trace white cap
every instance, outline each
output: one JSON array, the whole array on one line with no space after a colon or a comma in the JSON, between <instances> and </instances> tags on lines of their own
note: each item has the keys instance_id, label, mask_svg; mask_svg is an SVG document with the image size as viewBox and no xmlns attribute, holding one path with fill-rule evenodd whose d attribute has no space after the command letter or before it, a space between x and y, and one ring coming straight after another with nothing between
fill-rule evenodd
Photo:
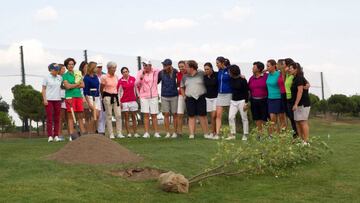
<instances>
[{"instance_id":1,"label":"white cap","mask_svg":"<svg viewBox=\"0 0 360 203\"><path fill-rule=\"evenodd\" d=\"M144 59L142 60L142 64L146 64L147 65L152 64L150 60Z\"/></svg>"},{"instance_id":2,"label":"white cap","mask_svg":"<svg viewBox=\"0 0 360 203\"><path fill-rule=\"evenodd\" d=\"M100 61L98 64L97 62L97 67L102 67L103 65Z\"/></svg>"}]
</instances>

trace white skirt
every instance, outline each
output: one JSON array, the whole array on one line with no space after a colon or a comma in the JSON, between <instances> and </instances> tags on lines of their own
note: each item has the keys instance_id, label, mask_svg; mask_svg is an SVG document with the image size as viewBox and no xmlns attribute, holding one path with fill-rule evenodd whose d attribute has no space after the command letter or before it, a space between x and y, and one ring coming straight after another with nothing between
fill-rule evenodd
<instances>
[{"instance_id":1,"label":"white skirt","mask_svg":"<svg viewBox=\"0 0 360 203\"><path fill-rule=\"evenodd\" d=\"M222 106L222 107L226 106L230 106L230 102L232 98L232 94L230 93L222 94L224 93L219 93L216 99L216 106Z\"/></svg>"}]
</instances>

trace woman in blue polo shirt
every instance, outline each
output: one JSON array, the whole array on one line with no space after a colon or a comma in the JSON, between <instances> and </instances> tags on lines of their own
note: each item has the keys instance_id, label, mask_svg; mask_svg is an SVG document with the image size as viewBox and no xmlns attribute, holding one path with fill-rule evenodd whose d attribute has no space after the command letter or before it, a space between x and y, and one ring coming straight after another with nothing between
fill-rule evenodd
<instances>
[{"instance_id":1,"label":"woman in blue polo shirt","mask_svg":"<svg viewBox=\"0 0 360 203\"><path fill-rule=\"evenodd\" d=\"M96 130L97 128L97 122L99 119L99 117L101 109L101 103L99 95L99 81L97 77L96 72L97 63L95 62L90 62L87 68L87 72L83 80L84 82L85 87L83 89L83 93L87 103L89 107L89 109L92 114L92 118L90 122L92 122L92 126L94 126Z\"/></svg>"},{"instance_id":2,"label":"woman in blue polo shirt","mask_svg":"<svg viewBox=\"0 0 360 203\"><path fill-rule=\"evenodd\" d=\"M219 139L219 135L222 123L222 120L223 108L227 106L230 106L230 102L232 97L232 93L230 83L230 76L228 68L225 64L230 64L230 61L221 56L216 58L216 64L219 70L217 75L218 81L218 94L216 102L216 135L212 138L215 139Z\"/></svg>"}]
</instances>

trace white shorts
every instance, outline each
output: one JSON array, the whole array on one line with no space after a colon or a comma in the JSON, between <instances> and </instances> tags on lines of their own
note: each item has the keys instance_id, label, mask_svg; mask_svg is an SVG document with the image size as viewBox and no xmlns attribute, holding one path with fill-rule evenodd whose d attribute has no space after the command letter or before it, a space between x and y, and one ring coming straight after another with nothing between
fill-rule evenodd
<instances>
[{"instance_id":1,"label":"white shorts","mask_svg":"<svg viewBox=\"0 0 360 203\"><path fill-rule=\"evenodd\" d=\"M101 104L102 106L101 102L100 97L95 97L95 106L96 110L97 110L101 111L102 109ZM93 105L93 97L91 96L87 96L88 100L91 105Z\"/></svg>"},{"instance_id":2,"label":"white shorts","mask_svg":"<svg viewBox=\"0 0 360 203\"><path fill-rule=\"evenodd\" d=\"M297 121L304 121L308 120L309 115L310 111L310 107L298 106L297 110L295 111L294 112L294 120Z\"/></svg>"},{"instance_id":3,"label":"white shorts","mask_svg":"<svg viewBox=\"0 0 360 203\"><path fill-rule=\"evenodd\" d=\"M138 105L136 101L131 101L133 102L126 102L122 103L122 112L134 112L138 111Z\"/></svg>"},{"instance_id":4,"label":"white shorts","mask_svg":"<svg viewBox=\"0 0 360 203\"><path fill-rule=\"evenodd\" d=\"M180 114L184 114L186 107L185 100L184 96L180 95L178 97L178 102L177 113Z\"/></svg>"},{"instance_id":5,"label":"white shorts","mask_svg":"<svg viewBox=\"0 0 360 203\"><path fill-rule=\"evenodd\" d=\"M143 113L158 114L159 112L159 102L158 97L154 97L156 98L144 99L140 99L141 111Z\"/></svg>"},{"instance_id":6,"label":"white shorts","mask_svg":"<svg viewBox=\"0 0 360 203\"><path fill-rule=\"evenodd\" d=\"M217 98L205 98L206 100L206 109L208 113L211 112L217 111L216 110L216 106L217 106L216 104Z\"/></svg>"},{"instance_id":7,"label":"white shorts","mask_svg":"<svg viewBox=\"0 0 360 203\"><path fill-rule=\"evenodd\" d=\"M232 98L232 94L230 93L219 93L216 100L216 106L222 106L222 107L226 106L230 106L230 102Z\"/></svg>"}]
</instances>

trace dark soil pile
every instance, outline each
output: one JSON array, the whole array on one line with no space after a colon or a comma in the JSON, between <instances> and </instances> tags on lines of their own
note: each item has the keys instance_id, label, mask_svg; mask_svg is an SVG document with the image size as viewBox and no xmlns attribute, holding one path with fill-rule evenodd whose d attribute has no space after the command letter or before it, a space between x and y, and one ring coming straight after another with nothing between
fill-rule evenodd
<instances>
[{"instance_id":1,"label":"dark soil pile","mask_svg":"<svg viewBox=\"0 0 360 203\"><path fill-rule=\"evenodd\" d=\"M109 172L114 176L119 176L125 178L129 180L135 181L150 180L155 180L159 178L160 174L164 173L166 171L162 170L153 168L133 168L129 169L115 170Z\"/></svg>"},{"instance_id":2,"label":"dark soil pile","mask_svg":"<svg viewBox=\"0 0 360 203\"><path fill-rule=\"evenodd\" d=\"M63 163L74 164L105 164L128 163L135 163L139 162L143 160L143 158L135 154L119 144L113 141L106 137L98 135L86 135L79 138L65 145L62 149L55 153L48 156L47 158L51 160L55 160Z\"/></svg>"}]
</instances>

